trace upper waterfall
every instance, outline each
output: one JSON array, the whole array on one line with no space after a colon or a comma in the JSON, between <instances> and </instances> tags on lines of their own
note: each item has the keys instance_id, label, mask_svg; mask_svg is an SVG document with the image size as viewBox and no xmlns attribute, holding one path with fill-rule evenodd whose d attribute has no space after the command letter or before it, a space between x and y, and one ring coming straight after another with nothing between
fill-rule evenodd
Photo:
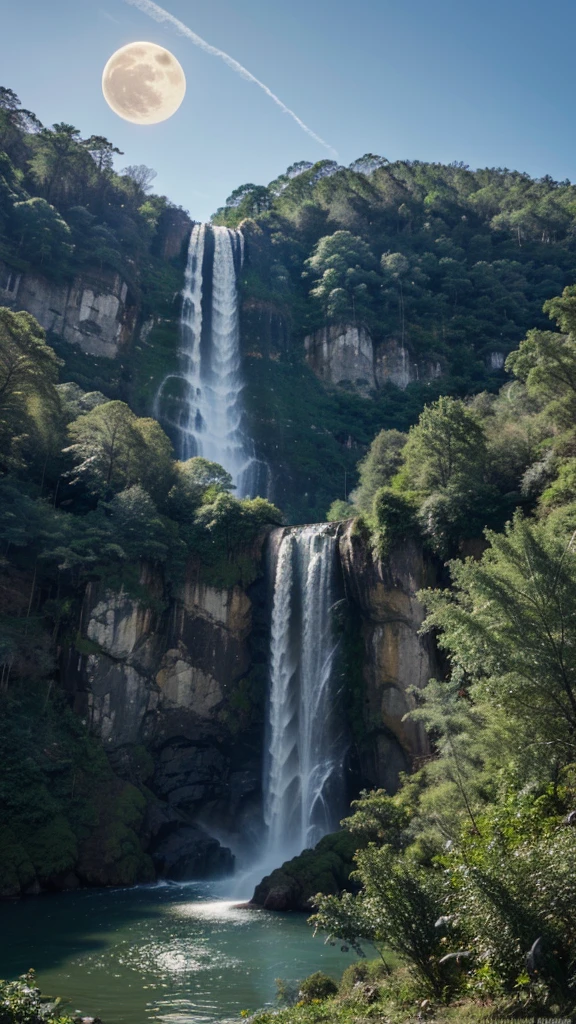
<instances>
[{"instance_id":1,"label":"upper waterfall","mask_svg":"<svg viewBox=\"0 0 576 1024\"><path fill-rule=\"evenodd\" d=\"M195 224L191 234L183 293L178 371L167 376L157 393L155 414L174 437L178 455L183 460L199 455L224 467L231 475L239 498L267 493L267 467L255 457L253 444L244 431L242 393L244 385L241 369L239 313L237 277L244 260L244 240L242 232L204 224Z\"/></svg>"},{"instance_id":2,"label":"upper waterfall","mask_svg":"<svg viewBox=\"0 0 576 1024\"><path fill-rule=\"evenodd\" d=\"M331 524L277 530L273 536L274 554L274 596L272 617L267 749L264 780L265 818L267 829L267 860L277 866L290 857L315 844L325 835L337 829L346 804L344 789L345 728L339 700L336 667L338 643L334 622L334 607L339 597L337 571L338 538Z\"/></svg>"}]
</instances>

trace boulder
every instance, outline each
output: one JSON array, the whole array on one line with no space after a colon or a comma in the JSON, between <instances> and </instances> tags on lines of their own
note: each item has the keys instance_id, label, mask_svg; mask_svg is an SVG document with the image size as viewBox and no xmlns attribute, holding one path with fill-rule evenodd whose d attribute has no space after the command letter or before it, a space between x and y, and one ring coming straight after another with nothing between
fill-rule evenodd
<instances>
[{"instance_id":1,"label":"boulder","mask_svg":"<svg viewBox=\"0 0 576 1024\"><path fill-rule=\"evenodd\" d=\"M151 848L151 855L159 876L170 880L183 881L220 878L232 873L234 866L234 858L230 850L221 846L219 842L199 827L194 825L183 825L170 832Z\"/></svg>"}]
</instances>

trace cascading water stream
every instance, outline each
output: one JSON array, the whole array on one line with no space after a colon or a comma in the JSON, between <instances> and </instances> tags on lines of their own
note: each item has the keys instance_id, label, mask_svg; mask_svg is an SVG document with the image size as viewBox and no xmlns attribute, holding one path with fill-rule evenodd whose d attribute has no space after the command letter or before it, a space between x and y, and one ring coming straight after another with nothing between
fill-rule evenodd
<instances>
[{"instance_id":1,"label":"cascading water stream","mask_svg":"<svg viewBox=\"0 0 576 1024\"><path fill-rule=\"evenodd\" d=\"M265 819L267 829L266 862L274 866L315 844L326 834L337 829L345 807L344 778L345 730L338 697L337 662L338 642L334 622L334 607L338 599L337 578L337 536L332 526L328 524L281 530L274 537L276 550L271 640L270 686L268 708L267 754L264 779Z\"/></svg>"},{"instance_id":2,"label":"cascading water stream","mask_svg":"<svg viewBox=\"0 0 576 1024\"><path fill-rule=\"evenodd\" d=\"M243 263L244 239L241 232L197 223L192 229L185 278L181 319L180 371L167 376L159 389L155 406L155 414L173 436L179 457L184 460L197 456L219 463L231 474L239 498L267 492L267 467L255 457L253 445L242 429L243 407L242 400L243 382L241 368L237 274Z\"/></svg>"}]
</instances>

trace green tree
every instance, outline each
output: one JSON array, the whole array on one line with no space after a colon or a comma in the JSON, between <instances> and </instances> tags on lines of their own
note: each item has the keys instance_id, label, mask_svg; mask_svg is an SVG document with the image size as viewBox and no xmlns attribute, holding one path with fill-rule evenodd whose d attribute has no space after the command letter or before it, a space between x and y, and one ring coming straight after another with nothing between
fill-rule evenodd
<instances>
[{"instance_id":1,"label":"green tree","mask_svg":"<svg viewBox=\"0 0 576 1024\"><path fill-rule=\"evenodd\" d=\"M402 461L402 453L407 441L407 435L395 430L383 430L374 439L367 454L360 462L358 466L360 479L358 488L351 495L352 502L363 512L371 512L375 494L380 488L388 485L401 467Z\"/></svg>"},{"instance_id":2,"label":"green tree","mask_svg":"<svg viewBox=\"0 0 576 1024\"><path fill-rule=\"evenodd\" d=\"M86 160L91 164L88 154L81 146L80 131L70 124L60 123L53 125L52 129L44 128L40 131L36 139L35 152L30 164L30 170L33 177L41 186L45 193L45 197L50 203L72 198L77 192L81 181L85 176L87 167Z\"/></svg>"},{"instance_id":3,"label":"green tree","mask_svg":"<svg viewBox=\"0 0 576 1024\"><path fill-rule=\"evenodd\" d=\"M518 349L510 354L505 366L525 384L529 394L544 403L549 416L563 427L572 426L576 413L576 311L576 287L565 288L563 295L545 304L545 309L558 323L563 333L535 330L530 331Z\"/></svg>"},{"instance_id":4,"label":"green tree","mask_svg":"<svg viewBox=\"0 0 576 1024\"><path fill-rule=\"evenodd\" d=\"M124 154L105 137L92 135L89 139L82 141L81 145L83 146L93 159L99 172L110 171L113 169L113 159L114 155L122 155Z\"/></svg>"},{"instance_id":5,"label":"green tree","mask_svg":"<svg viewBox=\"0 0 576 1024\"><path fill-rule=\"evenodd\" d=\"M483 472L486 456L486 442L484 432L474 416L467 410L462 401L447 397L443 397L431 405L427 405L420 416L418 424L411 428L403 454L402 485L423 494L428 494L439 488L445 488L458 478L476 478Z\"/></svg>"},{"instance_id":6,"label":"green tree","mask_svg":"<svg viewBox=\"0 0 576 1024\"><path fill-rule=\"evenodd\" d=\"M70 229L57 210L44 199L38 197L14 203L13 216L14 228L18 241L19 254L33 264L43 266L48 263L50 271L67 271L73 251Z\"/></svg>"},{"instance_id":7,"label":"green tree","mask_svg":"<svg viewBox=\"0 0 576 1024\"><path fill-rule=\"evenodd\" d=\"M338 897L317 896L314 901L319 910L311 919L317 929L326 932L329 937L345 939L358 947L363 942L371 942L381 951L388 947L410 965L425 991L437 998L442 996L446 989L449 973L440 963L442 953L441 934L436 924L442 908L440 888L433 875L408 864L387 846L379 848L371 844L367 849L359 851L356 857L358 867L356 875L363 887L358 897L348 894Z\"/></svg>"},{"instance_id":8,"label":"green tree","mask_svg":"<svg viewBox=\"0 0 576 1024\"><path fill-rule=\"evenodd\" d=\"M114 496L108 506L114 536L128 557L132 559L144 558L156 562L165 562L168 555L168 543L171 538L167 523L159 515L156 507L149 494L140 485L136 484Z\"/></svg>"},{"instance_id":9,"label":"green tree","mask_svg":"<svg viewBox=\"0 0 576 1024\"><path fill-rule=\"evenodd\" d=\"M331 504L326 517L328 522L338 522L354 518L356 514L356 509L350 502L338 499Z\"/></svg>"},{"instance_id":10,"label":"green tree","mask_svg":"<svg viewBox=\"0 0 576 1024\"><path fill-rule=\"evenodd\" d=\"M53 349L46 344L45 333L33 316L24 312L15 313L8 309L0 307L0 446L2 453L0 459L6 468L15 456L18 436L30 431L41 410L46 409L54 416L57 411L57 395L55 390L60 363Z\"/></svg>"},{"instance_id":11,"label":"green tree","mask_svg":"<svg viewBox=\"0 0 576 1024\"><path fill-rule=\"evenodd\" d=\"M98 405L69 425L68 431L73 444L64 450L74 458L76 467L72 475L74 482L84 482L90 491L104 498L140 482L153 496L164 497L170 488L172 475L171 444L156 420L137 418L125 403L114 401Z\"/></svg>"},{"instance_id":12,"label":"green tree","mask_svg":"<svg viewBox=\"0 0 576 1024\"><path fill-rule=\"evenodd\" d=\"M426 625L439 630L439 644L447 653L454 667L472 682L474 694L517 722L519 743L534 748L534 755L550 765L567 764L576 756L576 655L571 639L576 627L576 560L572 541L549 533L543 524L532 522L517 515L504 534L487 533L490 546L480 561L451 562L454 592L428 591L422 596L430 613Z\"/></svg>"},{"instance_id":13,"label":"green tree","mask_svg":"<svg viewBox=\"0 0 576 1024\"><path fill-rule=\"evenodd\" d=\"M362 318L369 310L369 290L379 287L381 277L375 272L376 261L370 247L362 238L355 236L349 231L341 230L319 240L311 257L306 261L305 265L309 272L319 280L310 293L313 298L319 300L326 316L335 321L349 316Z\"/></svg>"}]
</instances>

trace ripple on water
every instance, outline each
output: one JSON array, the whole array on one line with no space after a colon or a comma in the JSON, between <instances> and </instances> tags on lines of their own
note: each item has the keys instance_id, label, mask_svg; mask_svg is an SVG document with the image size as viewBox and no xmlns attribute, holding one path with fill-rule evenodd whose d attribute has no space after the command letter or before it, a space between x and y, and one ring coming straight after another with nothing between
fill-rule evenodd
<instances>
[{"instance_id":1,"label":"ripple on water","mask_svg":"<svg viewBox=\"0 0 576 1024\"><path fill-rule=\"evenodd\" d=\"M168 885L138 889L51 895L18 906L0 905L0 965L6 976L15 976L34 963L40 985L46 992L65 995L80 1015L97 1015L108 1024L219 1024L229 1021L238 1024L240 1011L268 1005L275 999L275 977L296 980L321 968L338 977L350 958L314 939L303 916L244 911L217 887Z\"/></svg>"}]
</instances>

